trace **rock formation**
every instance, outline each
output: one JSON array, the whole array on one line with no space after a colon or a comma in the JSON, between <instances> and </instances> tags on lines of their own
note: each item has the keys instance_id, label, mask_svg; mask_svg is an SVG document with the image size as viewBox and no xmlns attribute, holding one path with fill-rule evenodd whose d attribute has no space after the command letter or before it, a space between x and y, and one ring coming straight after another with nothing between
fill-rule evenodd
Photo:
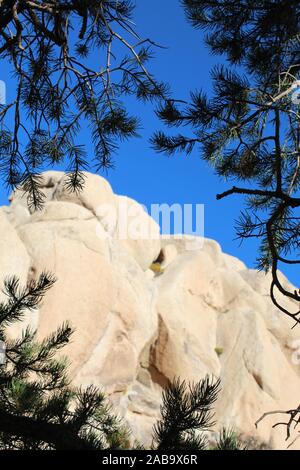
<instances>
[{"instance_id":1,"label":"rock formation","mask_svg":"<svg viewBox=\"0 0 300 470\"><path fill-rule=\"evenodd\" d=\"M158 415L162 387L176 376L193 382L209 374L222 378L222 390L216 409L217 428L224 425L233 427L246 436L253 436L274 448L285 448L285 429L271 427L275 418L267 418L256 431L254 423L263 412L296 407L300 401L300 367L292 359L299 348L300 330L296 328L273 305L269 298L269 277L248 268L239 260L222 252L217 242L208 239L191 249L189 239L172 237L160 239L158 226L135 201L114 194L108 182L99 176L87 174L84 192L77 194L69 194L64 187L64 173L48 172L43 175L46 200L43 211L30 213L24 195L18 190L10 198L10 205L0 208L0 284L7 275L18 275L23 283L45 270L50 271L58 278L56 285L46 296L40 311L27 316L23 323L13 328L11 334L18 335L26 323L38 329L38 335L42 338L68 319L76 329L71 344L62 352L70 358L70 373L75 384L87 385L93 383L105 389L114 405L129 424L135 438L145 443L149 442L152 426ZM121 215L117 210L124 203L140 228L146 226L151 232L151 238L130 239L120 236ZM110 220L105 213L111 206L116 208L116 217ZM154 262L159 269L150 269Z\"/></svg>"}]
</instances>

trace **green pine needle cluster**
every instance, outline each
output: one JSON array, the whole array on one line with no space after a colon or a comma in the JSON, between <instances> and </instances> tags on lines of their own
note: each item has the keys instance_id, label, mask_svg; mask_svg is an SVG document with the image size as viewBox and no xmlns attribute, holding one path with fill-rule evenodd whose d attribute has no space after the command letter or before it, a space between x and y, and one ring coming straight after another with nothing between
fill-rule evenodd
<instances>
[{"instance_id":1,"label":"green pine needle cluster","mask_svg":"<svg viewBox=\"0 0 300 470\"><path fill-rule=\"evenodd\" d=\"M79 137L82 126L88 128L94 148L93 168L98 171L112 167L114 155L121 140L138 136L139 118L129 113L123 103L124 97L130 95L141 101L166 100L168 95L168 87L163 83L158 82L146 68L156 44L149 39L143 40L135 30L132 23L133 3L129 0L67 0L58 2L48 1L20 2L11 0L0 2L0 62L10 67L16 81L16 92L10 102L0 105L0 171L6 184L11 188L20 187L27 196L29 206L33 209L41 209L45 198L41 186L39 173L44 167L63 164L67 172L66 185L70 191L80 191L84 183L84 172L89 166L85 148L80 144Z\"/></svg>"},{"instance_id":2,"label":"green pine needle cluster","mask_svg":"<svg viewBox=\"0 0 300 470\"><path fill-rule=\"evenodd\" d=\"M30 281L25 288L21 288L17 278L11 278L6 281L4 291L8 300L0 304L0 337L6 346L6 363L0 366L0 448L29 450L48 449L92 449L121 448L127 443L127 432L109 408L102 392L91 386L85 389L70 387L67 371L68 362L65 358L56 358L57 352L70 341L72 330L69 324L65 323L54 333L39 343L36 339L36 332L27 328L19 339L11 339L7 327L23 319L25 312L32 311L38 307L45 294L55 281L51 275L44 272L37 281Z\"/></svg>"},{"instance_id":3,"label":"green pine needle cluster","mask_svg":"<svg viewBox=\"0 0 300 470\"><path fill-rule=\"evenodd\" d=\"M194 148L199 148L202 156L213 168L217 175L234 184L229 190L217 195L217 199L239 194L245 197L246 207L236 224L238 237L242 240L252 238L257 239L260 245L256 267L272 273L271 297L275 306L296 322L300 322L299 308L291 311L286 308L284 296L300 303L300 290L290 289L282 283L278 274L279 265L299 265L300 149L299 81L300 76L300 3L295 0L281 0L277 2L205 0L182 0L187 19L193 26L206 31L206 43L212 54L223 54L229 65L215 67L211 73L213 92L208 95L200 91L191 93L189 103L169 102L159 104L157 114L166 126L180 129L173 135L159 130L152 138L152 145L158 151L173 156L176 152L190 154Z\"/></svg>"}]
</instances>

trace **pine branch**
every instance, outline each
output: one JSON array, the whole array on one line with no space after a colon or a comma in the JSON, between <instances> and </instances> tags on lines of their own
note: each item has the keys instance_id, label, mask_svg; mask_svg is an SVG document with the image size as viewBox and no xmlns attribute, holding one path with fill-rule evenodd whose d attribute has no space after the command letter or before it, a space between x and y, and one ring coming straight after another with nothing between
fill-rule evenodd
<instances>
[{"instance_id":1,"label":"pine branch","mask_svg":"<svg viewBox=\"0 0 300 470\"><path fill-rule=\"evenodd\" d=\"M187 385L185 381L175 380L163 393L163 403L161 409L161 420L154 426L154 440L158 450L187 449L203 449L206 444L204 437L195 432L208 430L214 423L212 419L211 409L217 398L220 388L220 380L215 381L208 377L197 383Z\"/></svg>"}]
</instances>

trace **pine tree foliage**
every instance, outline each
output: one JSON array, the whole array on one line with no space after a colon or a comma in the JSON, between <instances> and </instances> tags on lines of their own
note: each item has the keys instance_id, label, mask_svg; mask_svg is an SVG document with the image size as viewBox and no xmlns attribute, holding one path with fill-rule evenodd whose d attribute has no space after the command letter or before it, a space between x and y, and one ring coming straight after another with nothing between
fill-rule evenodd
<instances>
[{"instance_id":1,"label":"pine tree foliage","mask_svg":"<svg viewBox=\"0 0 300 470\"><path fill-rule=\"evenodd\" d=\"M70 325L66 322L55 332L41 342L36 341L36 333L27 328L19 339L11 339L8 327L23 319L25 312L37 309L43 297L55 281L49 274L43 273L37 281L30 281L25 288L21 288L18 279L14 277L5 282L5 293L8 299L0 303L0 339L6 346L6 362L0 366L0 449L43 450L49 449L62 450L87 450L111 448L112 449L123 448L127 441L127 432L118 419L114 416L106 402L103 393L91 386L85 389L77 389L70 386L67 374L67 361L63 358L56 358L56 353L69 342L72 332Z\"/></svg>"},{"instance_id":2,"label":"pine tree foliage","mask_svg":"<svg viewBox=\"0 0 300 470\"><path fill-rule=\"evenodd\" d=\"M299 33L299 2L295 0L273 0L269 1L259 0L181 0L187 17L194 27L207 31L206 42L214 54L225 54L232 64L243 64L251 74L254 70L259 75L277 81L278 66L281 66L283 70L287 70L291 64L296 65L297 61Z\"/></svg>"},{"instance_id":3,"label":"pine tree foliage","mask_svg":"<svg viewBox=\"0 0 300 470\"><path fill-rule=\"evenodd\" d=\"M196 27L206 31L206 42L212 52L225 55L230 66L220 66L212 69L213 94L208 96L202 92L192 92L189 104L182 105L177 102L169 102L158 107L158 115L167 126L180 128L179 133L172 136L165 132L159 132L152 138L155 149L173 156L177 151L189 153L196 147L200 148L202 157L211 164L218 175L235 184L229 190L217 195L217 200L232 195L243 195L246 200L246 207L237 224L237 234L242 240L252 237L259 240L260 248L257 262L258 268L272 273L271 298L276 306L296 323L300 323L300 290L289 289L278 275L278 268L283 265L299 265L300 149L300 124L299 103L300 79L300 3L294 0L267 1L255 0L183 0L182 3L189 21ZM295 310L287 309L285 297L295 301ZM189 130L185 133L181 132L184 127Z\"/></svg>"},{"instance_id":4,"label":"pine tree foliage","mask_svg":"<svg viewBox=\"0 0 300 470\"><path fill-rule=\"evenodd\" d=\"M247 446L244 444L242 442L238 437L236 433L233 429L230 429L222 428L219 434L219 436L215 448L214 446L214 450L220 450L224 451L225 450L234 451L247 450Z\"/></svg>"},{"instance_id":5,"label":"pine tree foliage","mask_svg":"<svg viewBox=\"0 0 300 470\"><path fill-rule=\"evenodd\" d=\"M21 187L28 196L28 204L35 209L41 207L44 199L39 172L43 168L61 163L65 164L68 174L66 184L69 190L77 191L82 189L84 182L84 171L88 166L85 148L78 144L78 134L82 126L88 124L94 148L94 167L97 171L109 168L113 165L112 159L120 141L137 135L140 120L128 113L122 102L124 96L131 95L140 100L166 99L168 91L166 85L157 82L146 67L156 43L140 38L134 28L132 20L133 4L130 0L51 0L47 1L31 0L16 1L4 0L0 2L0 60L2 65L10 63L17 85L12 101L0 106L0 170L9 188Z\"/></svg>"},{"instance_id":6,"label":"pine tree foliage","mask_svg":"<svg viewBox=\"0 0 300 470\"><path fill-rule=\"evenodd\" d=\"M161 407L161 420L155 425L154 432L154 441L158 450L179 450L183 449L204 450L207 446L207 442L203 432L210 429L214 425L212 411L212 407L216 400L220 389L220 381L206 377L206 378L194 384L188 384L184 381L176 380L164 391L162 399L163 403Z\"/></svg>"}]
</instances>

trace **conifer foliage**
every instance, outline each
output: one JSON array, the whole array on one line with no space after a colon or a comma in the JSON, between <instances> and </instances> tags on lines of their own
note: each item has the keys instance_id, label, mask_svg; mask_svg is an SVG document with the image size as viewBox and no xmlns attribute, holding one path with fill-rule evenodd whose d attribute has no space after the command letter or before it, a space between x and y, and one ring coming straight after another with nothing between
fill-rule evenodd
<instances>
[{"instance_id":1,"label":"conifer foliage","mask_svg":"<svg viewBox=\"0 0 300 470\"><path fill-rule=\"evenodd\" d=\"M259 240L260 248L257 267L273 273L270 292L273 303L296 323L300 323L300 290L289 289L277 273L281 265L299 265L300 149L300 126L299 103L300 81L300 3L296 0L265 1L257 0L182 0L187 18L193 26L206 31L206 43L213 54L224 54L229 66L222 65L213 69L212 74L214 93L210 96L200 91L192 92L190 103L182 106L174 102L168 102L159 108L158 115L169 127L190 128L187 132L180 131L174 135L164 132L157 132L153 139L153 145L159 151L172 155L177 151L189 153L198 146L204 159L212 165L217 174L235 184L226 191L217 195L217 199L235 195L243 195L246 200L246 208L237 224L237 235L243 240L251 237ZM285 297L295 301L294 311L286 307Z\"/></svg>"},{"instance_id":2,"label":"conifer foliage","mask_svg":"<svg viewBox=\"0 0 300 470\"><path fill-rule=\"evenodd\" d=\"M0 303L0 339L6 346L6 362L0 366L0 449L43 450L49 449L64 450L86 450L110 448L120 448L126 444L126 432L118 420L111 412L102 393L94 387L90 386L86 389L77 389L69 385L66 359L56 359L56 353L69 342L73 329L65 322L57 331L41 342L36 341L36 333L27 328L20 338L12 340L9 327L23 319L25 313L38 308L42 299L54 282L54 278L45 272L35 281L30 281L25 288L21 288L18 278L10 278L5 283L6 300Z\"/></svg>"},{"instance_id":3,"label":"conifer foliage","mask_svg":"<svg viewBox=\"0 0 300 470\"><path fill-rule=\"evenodd\" d=\"M210 430L214 423L211 411L212 407L216 400L220 389L220 381L211 379L208 377L197 383L187 385L185 381L176 380L163 392L161 411L161 420L154 426L154 437L158 450L162 449L167 450L193 449L204 450L207 446L207 441L202 431Z\"/></svg>"},{"instance_id":4,"label":"conifer foliage","mask_svg":"<svg viewBox=\"0 0 300 470\"><path fill-rule=\"evenodd\" d=\"M8 62L14 74L16 93L10 87L8 95L12 100L0 106L0 170L6 183L11 187L21 186L27 194L29 205L36 210L43 205L44 196L41 190L39 171L45 167L63 163L68 172L66 184L69 190L81 190L84 183L83 170L87 168L86 150L79 142L77 136L83 123L89 127L94 148L94 170L112 167L112 158L120 140L136 136L140 119L129 114L121 101L125 95L132 95L141 100L166 99L167 86L157 82L147 70L146 64L152 54L151 50L155 44L149 39L143 40L134 29L132 21L133 3L129 0L51 0L47 1L33 0L14 1L4 0L0 2L0 63L9 69Z\"/></svg>"}]
</instances>

